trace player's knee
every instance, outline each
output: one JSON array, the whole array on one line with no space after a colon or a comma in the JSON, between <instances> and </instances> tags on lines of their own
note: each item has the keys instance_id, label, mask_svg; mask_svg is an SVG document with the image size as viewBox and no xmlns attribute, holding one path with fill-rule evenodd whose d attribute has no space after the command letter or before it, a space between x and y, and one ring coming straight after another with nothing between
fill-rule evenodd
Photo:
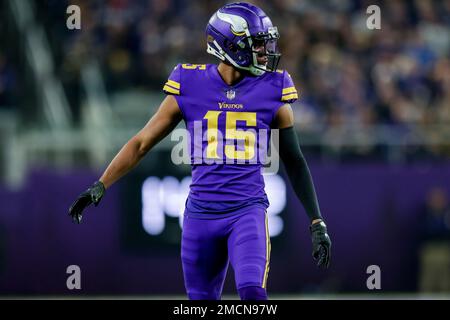
<instances>
[{"instance_id":1,"label":"player's knee","mask_svg":"<svg viewBox=\"0 0 450 320\"><path fill-rule=\"evenodd\" d=\"M239 288L249 287L253 286L257 286L261 287L263 283L263 279L267 278L267 272L266 263L265 259L257 259L259 260L253 259L254 261L244 263L242 261L235 264L235 268L236 287Z\"/></svg>"},{"instance_id":2,"label":"player's knee","mask_svg":"<svg viewBox=\"0 0 450 320\"><path fill-rule=\"evenodd\" d=\"M266 289L261 287L255 286L249 286L241 288L238 290L241 300L266 300L268 299Z\"/></svg>"}]
</instances>

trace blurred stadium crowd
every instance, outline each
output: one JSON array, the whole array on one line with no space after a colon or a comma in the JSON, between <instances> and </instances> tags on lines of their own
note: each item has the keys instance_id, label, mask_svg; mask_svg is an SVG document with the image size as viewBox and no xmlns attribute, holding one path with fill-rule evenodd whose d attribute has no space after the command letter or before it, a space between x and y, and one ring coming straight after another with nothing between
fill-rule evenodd
<instances>
[{"instance_id":1,"label":"blurred stadium crowd","mask_svg":"<svg viewBox=\"0 0 450 320\"><path fill-rule=\"evenodd\" d=\"M302 94L301 100L296 106L298 128L307 132L320 133L332 150L345 153L345 142L351 141L353 154L376 155L383 151L379 141L390 140L393 136L401 142L417 136L421 142L412 149L416 158L422 154L441 157L449 154L448 146L442 142L448 133L446 127L450 121L450 1L417 0L377 1L332 0L328 1L296 0L254 1L265 9L281 32L280 48L283 55L280 67L289 70ZM154 91L159 90L173 67L179 62L202 63L215 61L205 53L204 28L210 16L224 2L220 1L145 0L71 1L48 0L36 2L39 20L44 22L54 53L58 75L63 81L75 119L79 119L80 97L79 79L81 66L95 56L101 63L107 91L111 93L132 88ZM8 55L3 46L0 51L0 105L13 105L19 92L14 68L8 61ZM81 6L82 20L82 31L69 31L64 28L67 16L64 12L70 3ZM369 30L366 26L366 7L376 3L381 7L382 30ZM373 131L373 124L381 128L388 124L390 134L384 136L382 130Z\"/></svg>"}]
</instances>

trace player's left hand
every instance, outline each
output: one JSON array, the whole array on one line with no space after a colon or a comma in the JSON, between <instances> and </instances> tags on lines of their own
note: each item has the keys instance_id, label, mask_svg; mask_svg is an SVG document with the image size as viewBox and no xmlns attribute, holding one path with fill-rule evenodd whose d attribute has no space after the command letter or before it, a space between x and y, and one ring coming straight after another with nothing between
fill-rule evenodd
<instances>
[{"instance_id":1,"label":"player's left hand","mask_svg":"<svg viewBox=\"0 0 450 320\"><path fill-rule=\"evenodd\" d=\"M312 238L313 250L312 254L314 259L317 260L317 266L324 269L328 268L330 264L331 252L331 241L329 236L327 230L326 224L322 221L311 224L310 229Z\"/></svg>"},{"instance_id":2,"label":"player's left hand","mask_svg":"<svg viewBox=\"0 0 450 320\"><path fill-rule=\"evenodd\" d=\"M77 223L81 223L83 211L88 206L93 203L96 207L105 193L105 187L101 181L97 181L90 187L86 191L82 192L74 202L69 209L69 214L72 218L73 221Z\"/></svg>"}]
</instances>

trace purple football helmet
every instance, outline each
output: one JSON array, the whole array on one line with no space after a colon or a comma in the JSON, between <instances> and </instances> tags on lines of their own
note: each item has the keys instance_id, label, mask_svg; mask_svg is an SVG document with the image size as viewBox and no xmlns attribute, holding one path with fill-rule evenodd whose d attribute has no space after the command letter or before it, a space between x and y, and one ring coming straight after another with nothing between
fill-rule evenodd
<instances>
[{"instance_id":1,"label":"purple football helmet","mask_svg":"<svg viewBox=\"0 0 450 320\"><path fill-rule=\"evenodd\" d=\"M210 19L206 29L207 41L207 52L230 64L239 69L247 71L254 75L259 76L263 74L267 71L271 72L276 70L281 56L277 47L277 41L279 38L277 27L274 27L269 17L258 7L248 3L238 2L225 5L216 12Z\"/></svg>"}]
</instances>

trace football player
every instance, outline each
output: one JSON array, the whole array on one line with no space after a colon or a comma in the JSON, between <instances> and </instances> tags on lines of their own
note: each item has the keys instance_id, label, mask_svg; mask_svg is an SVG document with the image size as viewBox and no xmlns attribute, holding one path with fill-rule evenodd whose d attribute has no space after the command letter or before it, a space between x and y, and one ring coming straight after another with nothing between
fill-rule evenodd
<instances>
[{"instance_id":1,"label":"football player","mask_svg":"<svg viewBox=\"0 0 450 320\"><path fill-rule=\"evenodd\" d=\"M262 130L279 129L279 153L296 194L302 203L309 218L314 257L319 267L328 268L330 261L331 243L324 220L321 214L313 183L307 163L301 151L294 128L294 120L291 105L299 96L289 73L276 68L281 57L277 47L278 31L269 18L259 7L246 3L233 3L226 5L213 14L206 28L207 52L217 57L220 61L219 65L191 64L177 64L162 89L167 95L158 110L141 131L129 140L111 162L99 180L79 196L70 208L69 213L76 222L81 222L83 211L90 204L98 205L108 187L129 171L162 139L183 119L191 138L192 181L185 209L182 233L181 256L186 291L190 299L220 300L227 269L230 262L235 272L235 281L240 298L244 300L267 300L266 284L269 270L270 248L266 209L269 205L264 189L264 181L261 173L262 162L257 151L263 143L258 134ZM198 139L194 137L199 128L205 128L206 134Z\"/></svg>"}]
</instances>

